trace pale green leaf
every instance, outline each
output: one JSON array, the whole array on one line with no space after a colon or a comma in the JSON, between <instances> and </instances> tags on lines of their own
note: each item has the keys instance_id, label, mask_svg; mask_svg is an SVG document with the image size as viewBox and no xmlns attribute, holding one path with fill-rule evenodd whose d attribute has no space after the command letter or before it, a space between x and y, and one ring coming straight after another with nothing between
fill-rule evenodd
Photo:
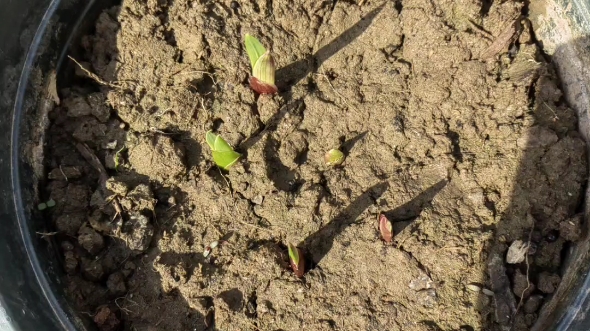
<instances>
[{"instance_id":1,"label":"pale green leaf","mask_svg":"<svg viewBox=\"0 0 590 331\"><path fill-rule=\"evenodd\" d=\"M213 133L212 131L208 131L206 134L206 141L209 146L212 150L215 150L214 144L216 139L218 136Z\"/></svg>"},{"instance_id":2,"label":"pale green leaf","mask_svg":"<svg viewBox=\"0 0 590 331\"><path fill-rule=\"evenodd\" d=\"M214 151L212 152L213 158L214 161L217 166L223 169L227 170L234 164L238 161L241 155L241 154L238 153L232 150L233 151L224 151L226 152Z\"/></svg>"},{"instance_id":3,"label":"pale green leaf","mask_svg":"<svg viewBox=\"0 0 590 331\"><path fill-rule=\"evenodd\" d=\"M290 243L288 243L288 250L289 256L294 265L297 266L299 265L299 252L298 248Z\"/></svg>"},{"instance_id":4,"label":"pale green leaf","mask_svg":"<svg viewBox=\"0 0 590 331\"><path fill-rule=\"evenodd\" d=\"M260 43L260 41L250 34L245 34L245 44L246 50L250 60L253 69L259 58L266 52L266 48Z\"/></svg>"},{"instance_id":5,"label":"pale green leaf","mask_svg":"<svg viewBox=\"0 0 590 331\"><path fill-rule=\"evenodd\" d=\"M213 149L214 151L223 152L229 152L233 151L233 149L222 137L218 136L217 136L215 140L213 145Z\"/></svg>"},{"instance_id":6,"label":"pale green leaf","mask_svg":"<svg viewBox=\"0 0 590 331\"><path fill-rule=\"evenodd\" d=\"M264 83L274 85L275 83L275 63L273 58L269 51L267 51L258 59L253 69L252 75Z\"/></svg>"}]
</instances>

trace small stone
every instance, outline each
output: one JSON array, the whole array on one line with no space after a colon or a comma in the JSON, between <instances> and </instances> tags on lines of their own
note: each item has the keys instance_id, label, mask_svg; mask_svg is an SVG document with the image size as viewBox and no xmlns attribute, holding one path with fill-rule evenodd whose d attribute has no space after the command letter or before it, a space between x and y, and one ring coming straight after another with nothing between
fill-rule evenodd
<instances>
[{"instance_id":1,"label":"small stone","mask_svg":"<svg viewBox=\"0 0 590 331\"><path fill-rule=\"evenodd\" d=\"M148 218L141 214L136 213L131 215L129 220L123 224L121 237L127 244L129 249L141 252L147 250L153 236L153 227L150 223Z\"/></svg>"},{"instance_id":2,"label":"small stone","mask_svg":"<svg viewBox=\"0 0 590 331\"><path fill-rule=\"evenodd\" d=\"M538 286L539 290L545 293L550 294L555 292L561 281L561 278L557 274L553 274L548 272L542 272L539 276Z\"/></svg>"},{"instance_id":3,"label":"small stone","mask_svg":"<svg viewBox=\"0 0 590 331\"><path fill-rule=\"evenodd\" d=\"M494 296L494 292L486 288L483 288L482 291L482 293L488 296Z\"/></svg>"},{"instance_id":4,"label":"small stone","mask_svg":"<svg viewBox=\"0 0 590 331\"><path fill-rule=\"evenodd\" d=\"M544 299L542 295L532 295L526 302L524 306L524 311L528 314L530 314L536 312L540 307Z\"/></svg>"},{"instance_id":5,"label":"small stone","mask_svg":"<svg viewBox=\"0 0 590 331\"><path fill-rule=\"evenodd\" d=\"M78 241L80 245L90 253L90 254L95 255L99 253L103 249L105 244L104 242L104 238L92 228L88 226L82 226L79 231Z\"/></svg>"},{"instance_id":6,"label":"small stone","mask_svg":"<svg viewBox=\"0 0 590 331\"><path fill-rule=\"evenodd\" d=\"M97 309L97 313L95 315L93 319L97 326L100 331L115 331L120 329L121 322L115 313L107 306L102 306Z\"/></svg>"},{"instance_id":7,"label":"small stone","mask_svg":"<svg viewBox=\"0 0 590 331\"><path fill-rule=\"evenodd\" d=\"M510 246L507 253L506 258L506 262L510 264L516 264L520 263L524 261L528 250L528 244L523 242L522 240L515 240Z\"/></svg>"},{"instance_id":8,"label":"small stone","mask_svg":"<svg viewBox=\"0 0 590 331\"><path fill-rule=\"evenodd\" d=\"M110 142L109 142L105 144L105 149L114 150L117 146L117 141L115 140Z\"/></svg>"},{"instance_id":9,"label":"small stone","mask_svg":"<svg viewBox=\"0 0 590 331\"><path fill-rule=\"evenodd\" d=\"M474 292L479 292L481 291L481 287L477 285L472 284L468 284L467 286L466 284L466 288L471 291Z\"/></svg>"},{"instance_id":10,"label":"small stone","mask_svg":"<svg viewBox=\"0 0 590 331\"><path fill-rule=\"evenodd\" d=\"M144 184L140 184L127 194L126 198L122 200L126 203L131 205L134 210L147 212L151 213L154 210L156 202L153 193L149 187Z\"/></svg>"},{"instance_id":11,"label":"small stone","mask_svg":"<svg viewBox=\"0 0 590 331\"><path fill-rule=\"evenodd\" d=\"M116 179L112 177L107 180L106 184L106 188L115 194L121 195L122 196L126 195L129 189L125 183L121 182Z\"/></svg>"},{"instance_id":12,"label":"small stone","mask_svg":"<svg viewBox=\"0 0 590 331\"><path fill-rule=\"evenodd\" d=\"M262 195L258 195L251 199L252 203L253 203L257 205L261 205L263 203L264 199L264 197Z\"/></svg>"},{"instance_id":13,"label":"small stone","mask_svg":"<svg viewBox=\"0 0 590 331\"><path fill-rule=\"evenodd\" d=\"M430 289L434 287L434 285L431 279L431 278L426 275L423 274L417 278L412 280L409 285L409 288L416 291L422 291L420 290Z\"/></svg>"}]
</instances>

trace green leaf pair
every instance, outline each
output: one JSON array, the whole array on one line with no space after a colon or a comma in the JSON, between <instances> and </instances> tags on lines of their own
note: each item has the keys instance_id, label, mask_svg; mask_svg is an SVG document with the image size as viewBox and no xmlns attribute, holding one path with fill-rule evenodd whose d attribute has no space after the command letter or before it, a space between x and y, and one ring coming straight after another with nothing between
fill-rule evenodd
<instances>
[{"instance_id":1,"label":"green leaf pair","mask_svg":"<svg viewBox=\"0 0 590 331\"><path fill-rule=\"evenodd\" d=\"M233 150L233 148L222 138L218 135L214 134L211 130L206 133L206 139L207 143L211 149L214 162L219 167L227 171L231 166L237 162L241 155Z\"/></svg>"}]
</instances>

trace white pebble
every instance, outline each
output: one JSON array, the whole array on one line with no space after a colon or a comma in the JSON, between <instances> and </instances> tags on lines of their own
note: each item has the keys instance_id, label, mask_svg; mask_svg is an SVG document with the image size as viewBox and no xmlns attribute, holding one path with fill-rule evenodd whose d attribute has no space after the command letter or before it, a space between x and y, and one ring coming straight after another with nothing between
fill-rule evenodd
<instances>
[{"instance_id":1,"label":"white pebble","mask_svg":"<svg viewBox=\"0 0 590 331\"><path fill-rule=\"evenodd\" d=\"M466 288L471 291L476 292L477 292L481 291L481 287L478 286L473 284L470 284L466 285Z\"/></svg>"},{"instance_id":2,"label":"white pebble","mask_svg":"<svg viewBox=\"0 0 590 331\"><path fill-rule=\"evenodd\" d=\"M520 263L524 261L528 250L528 244L523 242L522 240L515 240L510 246L507 253L506 258L506 262L510 264L516 264Z\"/></svg>"}]
</instances>

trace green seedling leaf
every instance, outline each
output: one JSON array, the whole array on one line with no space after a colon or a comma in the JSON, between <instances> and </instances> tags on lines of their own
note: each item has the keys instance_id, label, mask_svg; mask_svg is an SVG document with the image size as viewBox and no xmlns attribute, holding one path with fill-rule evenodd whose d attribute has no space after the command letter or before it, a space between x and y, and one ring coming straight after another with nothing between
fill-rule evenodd
<instances>
[{"instance_id":1,"label":"green seedling leaf","mask_svg":"<svg viewBox=\"0 0 590 331\"><path fill-rule=\"evenodd\" d=\"M217 135L215 135L212 131L208 131L206 134L206 141L209 146L212 150L215 150L215 146L214 148L216 137L217 139Z\"/></svg>"},{"instance_id":2,"label":"green seedling leaf","mask_svg":"<svg viewBox=\"0 0 590 331\"><path fill-rule=\"evenodd\" d=\"M217 166L227 171L231 166L237 162L241 155L233 150L233 148L222 138L218 135L211 132L213 131L208 131L206 135L206 140L208 144L212 150L213 159Z\"/></svg>"},{"instance_id":3,"label":"green seedling leaf","mask_svg":"<svg viewBox=\"0 0 590 331\"><path fill-rule=\"evenodd\" d=\"M40 205L39 203L37 207L38 209L38 210L42 211L46 209L47 209L47 204L45 203L40 203Z\"/></svg>"},{"instance_id":4,"label":"green seedling leaf","mask_svg":"<svg viewBox=\"0 0 590 331\"><path fill-rule=\"evenodd\" d=\"M268 50L259 58L253 68L252 75L257 78L260 82L271 85L275 85L275 69L276 71L275 62L273 57Z\"/></svg>"},{"instance_id":5,"label":"green seedling leaf","mask_svg":"<svg viewBox=\"0 0 590 331\"><path fill-rule=\"evenodd\" d=\"M378 217L379 226L379 230L382 238L386 243L391 243L394 235L392 223L391 222L384 214L380 213Z\"/></svg>"},{"instance_id":6,"label":"green seedling leaf","mask_svg":"<svg viewBox=\"0 0 590 331\"><path fill-rule=\"evenodd\" d=\"M250 34L245 34L245 43L246 51L249 57L251 63L251 67L254 68L255 65L260 57L266 52L266 48L261 44L259 40Z\"/></svg>"},{"instance_id":7,"label":"green seedling leaf","mask_svg":"<svg viewBox=\"0 0 590 331\"><path fill-rule=\"evenodd\" d=\"M225 170L229 170L230 167L238 161L241 155L241 154L238 153L234 151L222 152L217 151L213 151L212 153L214 162L215 162L217 166L218 166Z\"/></svg>"},{"instance_id":8,"label":"green seedling leaf","mask_svg":"<svg viewBox=\"0 0 590 331\"><path fill-rule=\"evenodd\" d=\"M345 158L344 153L337 149L332 149L326 153L325 156L325 161L326 165L331 166L336 166L341 165L344 161Z\"/></svg>"},{"instance_id":9,"label":"green seedling leaf","mask_svg":"<svg viewBox=\"0 0 590 331\"><path fill-rule=\"evenodd\" d=\"M300 278L304 276L303 275L305 271L305 263L303 255L301 253L300 249L298 248L294 245L290 243L288 243L288 251L290 260L290 264L296 276Z\"/></svg>"},{"instance_id":10,"label":"green seedling leaf","mask_svg":"<svg viewBox=\"0 0 590 331\"><path fill-rule=\"evenodd\" d=\"M51 199L47 201L46 204L47 207L50 208L54 207L56 204L55 200Z\"/></svg>"},{"instance_id":11,"label":"green seedling leaf","mask_svg":"<svg viewBox=\"0 0 590 331\"><path fill-rule=\"evenodd\" d=\"M234 151L232 147L222 138L219 136L217 136L214 142L214 151L221 152L232 152Z\"/></svg>"}]
</instances>

